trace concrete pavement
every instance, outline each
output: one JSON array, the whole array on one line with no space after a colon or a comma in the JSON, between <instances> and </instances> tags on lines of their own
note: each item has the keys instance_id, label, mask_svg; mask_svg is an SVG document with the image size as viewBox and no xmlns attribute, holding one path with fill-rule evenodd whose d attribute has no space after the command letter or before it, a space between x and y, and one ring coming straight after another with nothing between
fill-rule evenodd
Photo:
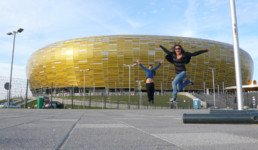
<instances>
[{"instance_id":1,"label":"concrete pavement","mask_svg":"<svg viewBox=\"0 0 258 150\"><path fill-rule=\"evenodd\" d=\"M179 150L189 149L198 150L216 149L223 150L234 150L239 149L258 150L258 125L246 124L183 124L182 117L183 113L209 113L209 110L179 110L166 109L132 110L59 110L43 109L39 110L35 109L0 109L0 149L71 149L118 150Z\"/></svg>"}]
</instances>

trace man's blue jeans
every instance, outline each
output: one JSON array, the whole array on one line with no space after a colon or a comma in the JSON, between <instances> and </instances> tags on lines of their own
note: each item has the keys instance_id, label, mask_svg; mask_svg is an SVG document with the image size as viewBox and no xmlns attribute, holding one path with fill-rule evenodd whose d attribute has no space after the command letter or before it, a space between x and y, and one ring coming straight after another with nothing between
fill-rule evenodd
<instances>
[{"instance_id":1,"label":"man's blue jeans","mask_svg":"<svg viewBox=\"0 0 258 150\"><path fill-rule=\"evenodd\" d=\"M173 98L177 99L175 98L177 98L177 94L178 90L183 90L185 86L186 87L190 82L190 81L188 78L184 83L183 81L185 77L186 79L187 72L185 71L180 72L182 73L177 74L173 81L172 80L173 94Z\"/></svg>"}]
</instances>

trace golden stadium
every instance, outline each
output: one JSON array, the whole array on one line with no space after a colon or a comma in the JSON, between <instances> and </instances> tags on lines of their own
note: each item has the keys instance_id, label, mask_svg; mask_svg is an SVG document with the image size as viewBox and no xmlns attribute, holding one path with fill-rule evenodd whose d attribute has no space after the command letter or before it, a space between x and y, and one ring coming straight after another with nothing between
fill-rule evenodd
<instances>
[{"instance_id":1,"label":"golden stadium","mask_svg":"<svg viewBox=\"0 0 258 150\"><path fill-rule=\"evenodd\" d=\"M84 76L86 88L103 88L112 90L117 89L129 90L129 68L123 65L133 65L136 59L140 60L142 64L146 67L151 64L155 67L164 58L164 64L157 70L155 78L155 90L172 90L171 82L175 76L174 65L165 60L166 55L160 47L155 43L160 43L168 49L173 46L174 42L180 42L184 49L189 52L210 48L210 52L192 58L190 63L186 65L188 78L194 81L195 85L188 85L184 90L202 90L206 88L213 88L212 70L214 70L214 75L215 87L221 89L225 87L235 85L235 70L233 45L225 43L210 40L193 38L170 36L140 35L114 35L110 36L101 36L80 38L62 41L44 47L32 54L27 64L27 77L29 80L31 91L37 91L42 88L52 88L63 89L73 87L80 89L84 88ZM245 83L253 78L253 61L249 54L240 48L240 53L242 77L242 82ZM137 81L145 80L145 71L138 66L130 67L130 86L131 90L138 89ZM142 81L142 89L145 90L145 83ZM85 72L85 76L83 70L91 69Z\"/></svg>"}]
</instances>

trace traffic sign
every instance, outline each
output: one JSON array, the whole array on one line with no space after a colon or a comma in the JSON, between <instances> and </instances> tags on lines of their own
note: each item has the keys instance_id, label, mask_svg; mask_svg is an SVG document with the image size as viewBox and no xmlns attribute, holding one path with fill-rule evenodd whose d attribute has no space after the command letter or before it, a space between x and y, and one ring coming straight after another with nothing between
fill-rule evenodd
<instances>
[{"instance_id":1,"label":"traffic sign","mask_svg":"<svg viewBox=\"0 0 258 150\"><path fill-rule=\"evenodd\" d=\"M7 82L4 84L4 88L7 90L9 90L9 82Z\"/></svg>"}]
</instances>

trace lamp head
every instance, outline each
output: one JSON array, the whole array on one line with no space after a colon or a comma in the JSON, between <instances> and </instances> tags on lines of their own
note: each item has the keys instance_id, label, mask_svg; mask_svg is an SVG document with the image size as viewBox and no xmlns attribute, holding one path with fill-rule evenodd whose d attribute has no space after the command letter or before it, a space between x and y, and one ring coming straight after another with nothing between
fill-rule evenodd
<instances>
[{"instance_id":1,"label":"lamp head","mask_svg":"<svg viewBox=\"0 0 258 150\"><path fill-rule=\"evenodd\" d=\"M13 33L12 32L8 32L7 35L13 35Z\"/></svg>"},{"instance_id":2,"label":"lamp head","mask_svg":"<svg viewBox=\"0 0 258 150\"><path fill-rule=\"evenodd\" d=\"M21 28L20 28L16 31L20 33L25 29Z\"/></svg>"}]
</instances>

